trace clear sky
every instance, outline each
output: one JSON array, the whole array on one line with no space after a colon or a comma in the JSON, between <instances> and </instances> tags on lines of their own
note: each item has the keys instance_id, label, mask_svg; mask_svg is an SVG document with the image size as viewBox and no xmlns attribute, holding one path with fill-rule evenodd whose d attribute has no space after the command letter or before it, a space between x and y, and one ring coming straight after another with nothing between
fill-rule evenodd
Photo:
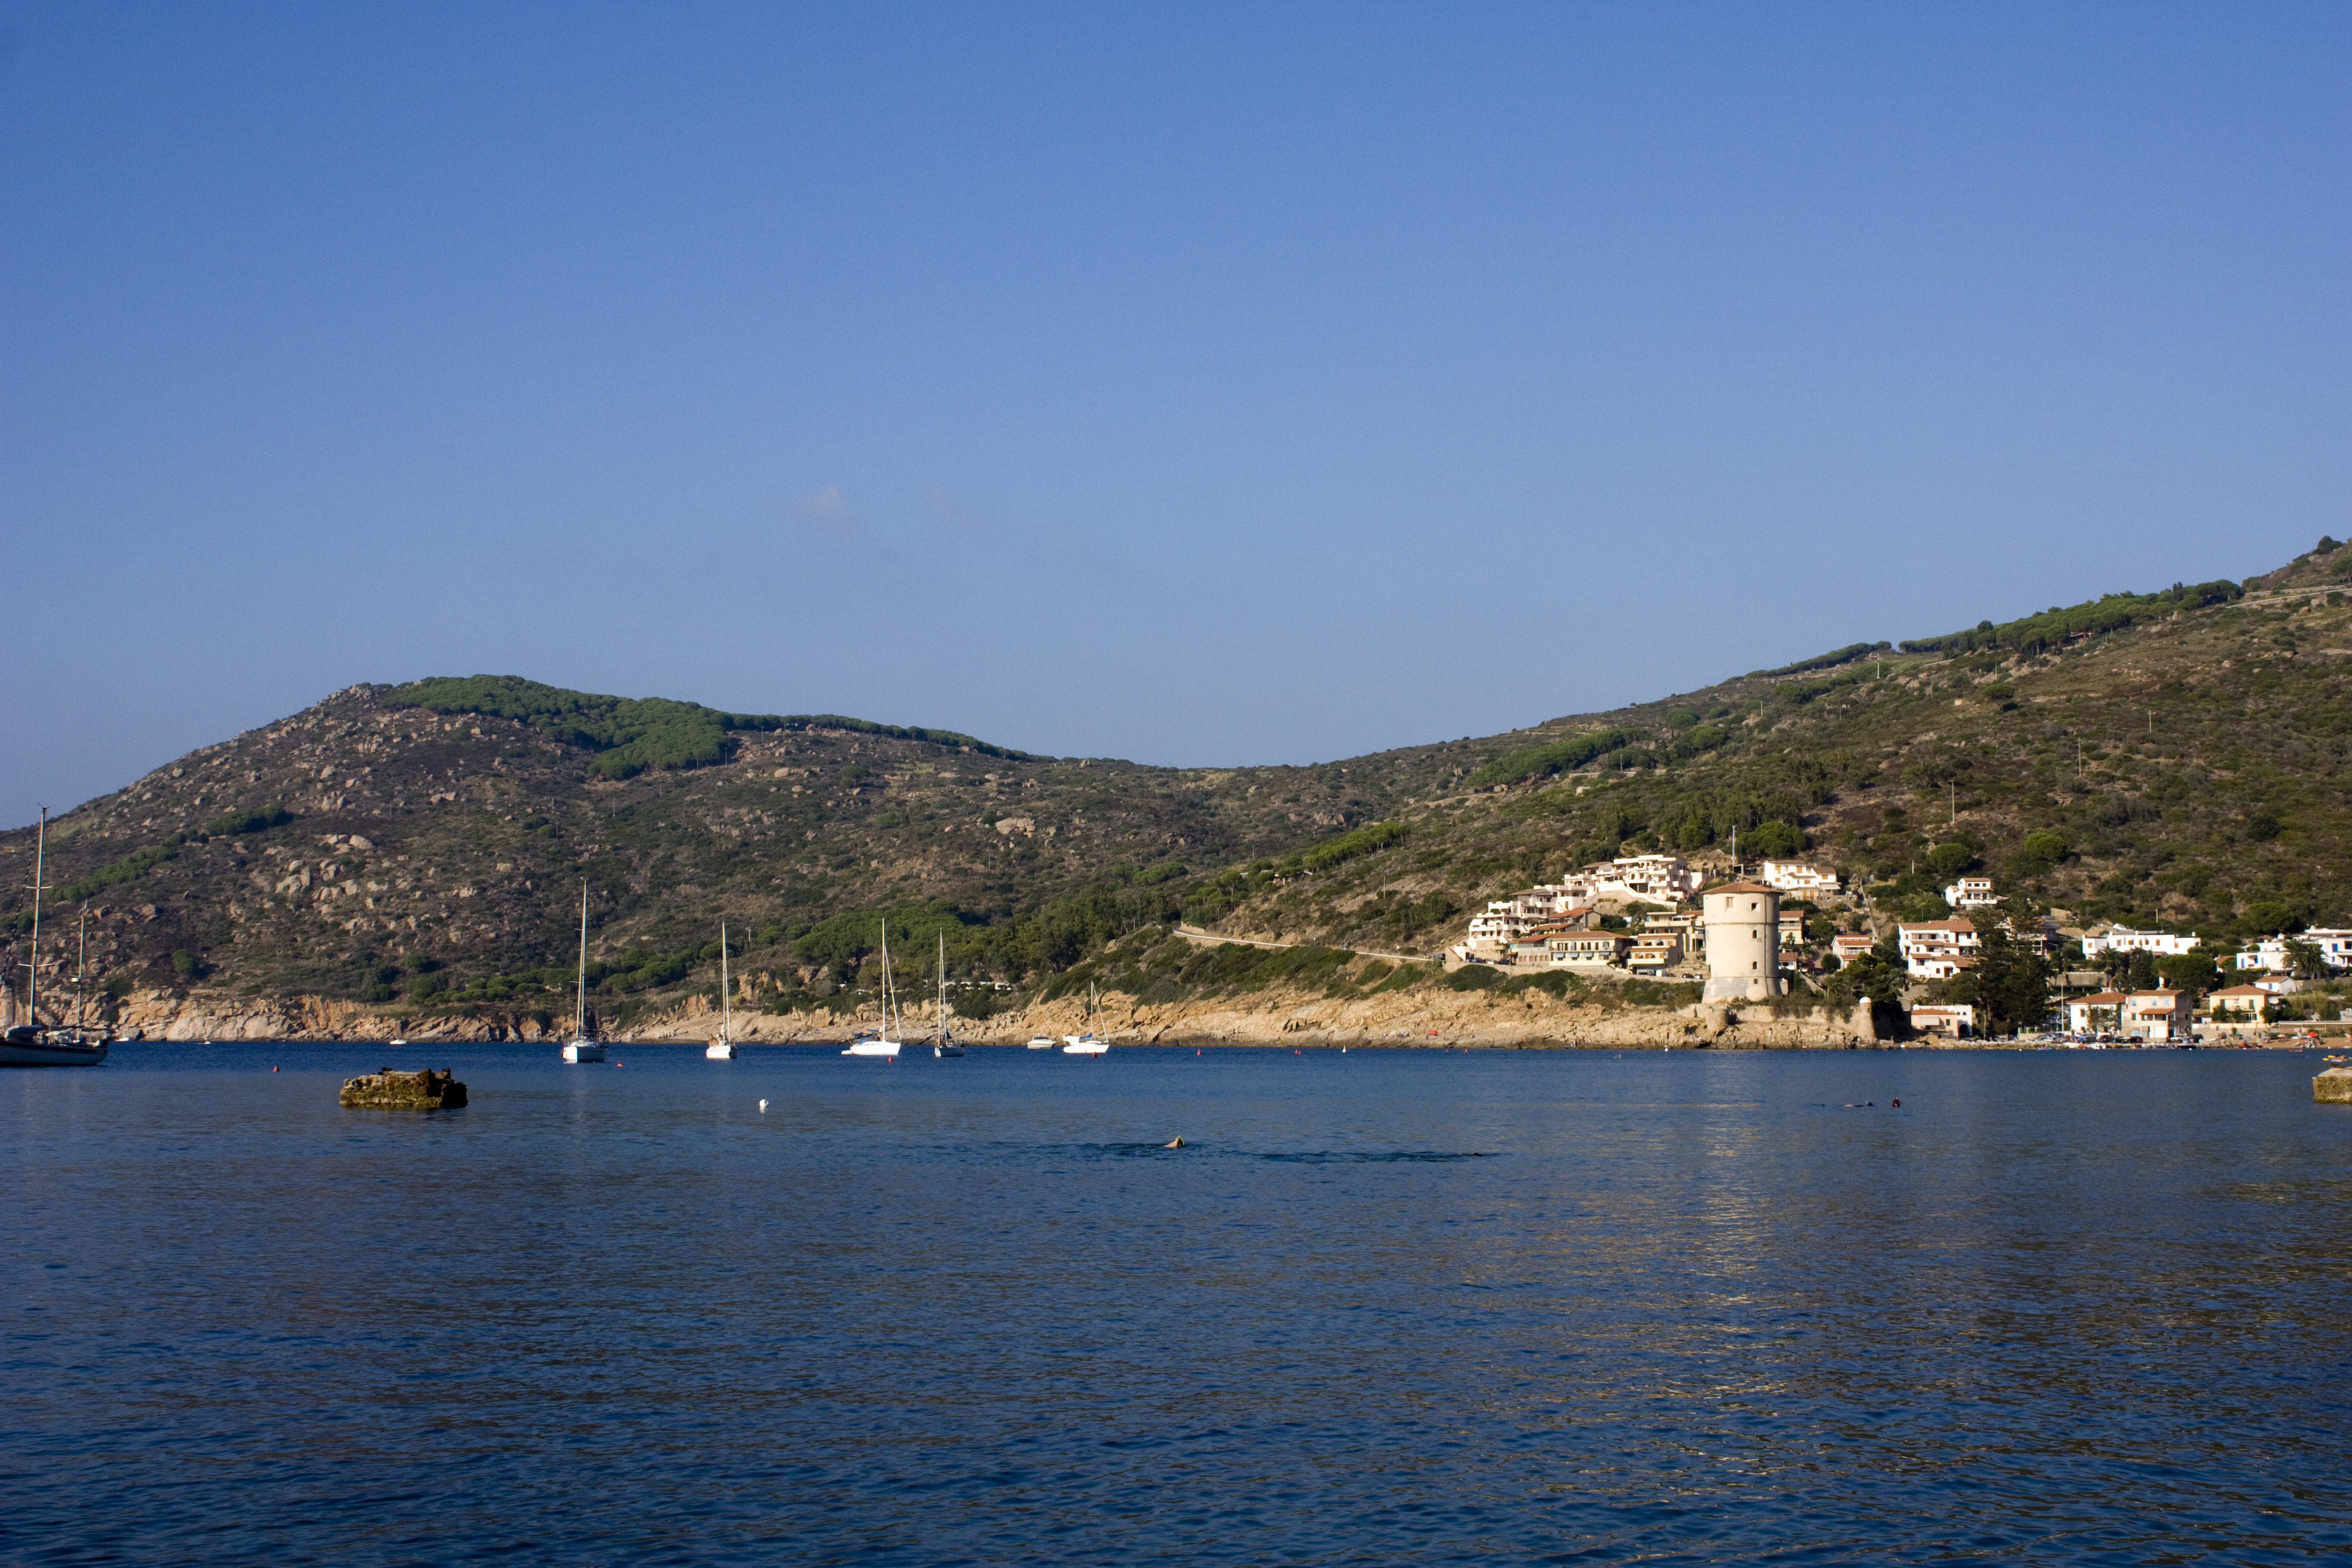
<instances>
[{"instance_id":1,"label":"clear sky","mask_svg":"<svg viewBox=\"0 0 2352 1568\"><path fill-rule=\"evenodd\" d=\"M1863 638L1918 637L2118 589L2252 574L2352 527L2352 6L2328 5L30 5L0 1L0 486L11 652L0 821L20 824L357 681L497 671L598 691L951 727L1034 751L1197 764L1312 761L1507 728L1679 689Z\"/></svg>"}]
</instances>

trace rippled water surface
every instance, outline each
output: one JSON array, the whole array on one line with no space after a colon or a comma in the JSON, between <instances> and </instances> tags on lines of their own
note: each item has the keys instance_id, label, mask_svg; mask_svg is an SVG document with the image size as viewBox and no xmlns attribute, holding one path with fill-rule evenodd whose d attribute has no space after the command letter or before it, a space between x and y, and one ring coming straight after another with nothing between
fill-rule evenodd
<instances>
[{"instance_id":1,"label":"rippled water surface","mask_svg":"<svg viewBox=\"0 0 2352 1568\"><path fill-rule=\"evenodd\" d=\"M821 1563L2295 1562L2351 1556L2352 1108L2313 1106L2302 1055L2141 1054L1118 1051L1097 1063L1005 1049L892 1065L780 1047L715 1064L671 1047L623 1049L619 1067L563 1068L546 1047L135 1046L100 1068L0 1073L5 1178L0 1557L25 1563ZM340 1110L340 1079L386 1064L456 1066L474 1103L431 1116Z\"/></svg>"}]
</instances>

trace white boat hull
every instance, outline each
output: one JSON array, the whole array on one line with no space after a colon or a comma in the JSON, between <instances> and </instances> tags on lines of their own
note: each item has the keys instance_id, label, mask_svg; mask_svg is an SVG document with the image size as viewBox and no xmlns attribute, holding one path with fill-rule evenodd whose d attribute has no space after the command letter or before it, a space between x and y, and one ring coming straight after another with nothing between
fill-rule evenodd
<instances>
[{"instance_id":1,"label":"white boat hull","mask_svg":"<svg viewBox=\"0 0 2352 1568\"><path fill-rule=\"evenodd\" d=\"M88 1044L76 1044L62 1042L0 1042L0 1068L66 1067L96 1065L104 1061L108 1054L108 1044L102 1041Z\"/></svg>"},{"instance_id":2,"label":"white boat hull","mask_svg":"<svg viewBox=\"0 0 2352 1568\"><path fill-rule=\"evenodd\" d=\"M562 1059L566 1064L600 1063L606 1059L606 1047L603 1042L575 1041L566 1044L562 1048Z\"/></svg>"},{"instance_id":3,"label":"white boat hull","mask_svg":"<svg viewBox=\"0 0 2352 1568\"><path fill-rule=\"evenodd\" d=\"M841 1053L845 1057L896 1058L901 1048L901 1042L875 1040L855 1042Z\"/></svg>"},{"instance_id":4,"label":"white boat hull","mask_svg":"<svg viewBox=\"0 0 2352 1568\"><path fill-rule=\"evenodd\" d=\"M1027 1042L1027 1048L1033 1050L1053 1050L1057 1043L1050 1037L1034 1037Z\"/></svg>"},{"instance_id":5,"label":"white boat hull","mask_svg":"<svg viewBox=\"0 0 2352 1568\"><path fill-rule=\"evenodd\" d=\"M735 1054L735 1047L731 1042L721 1041L707 1044L705 1055L707 1059L719 1060L732 1060Z\"/></svg>"},{"instance_id":6,"label":"white boat hull","mask_svg":"<svg viewBox=\"0 0 2352 1568\"><path fill-rule=\"evenodd\" d=\"M961 1045L950 1042L934 1045L934 1058L962 1058L965 1054L965 1049Z\"/></svg>"},{"instance_id":7,"label":"white boat hull","mask_svg":"<svg viewBox=\"0 0 2352 1568\"><path fill-rule=\"evenodd\" d=\"M1076 1037L1065 1037L1064 1054L1088 1056L1099 1056L1107 1053L1109 1047L1108 1042L1090 1035Z\"/></svg>"}]
</instances>

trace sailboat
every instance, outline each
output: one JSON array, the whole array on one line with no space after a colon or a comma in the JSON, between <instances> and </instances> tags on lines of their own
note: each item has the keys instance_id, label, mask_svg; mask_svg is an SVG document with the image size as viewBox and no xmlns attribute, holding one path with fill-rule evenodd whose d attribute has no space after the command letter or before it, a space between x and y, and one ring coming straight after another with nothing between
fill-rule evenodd
<instances>
[{"instance_id":1,"label":"sailboat","mask_svg":"<svg viewBox=\"0 0 2352 1568\"><path fill-rule=\"evenodd\" d=\"M588 885L583 879L581 909L578 984L573 1038L562 1047L562 1060L568 1064L598 1063L607 1059L604 1042L589 1037L586 1022L585 998L585 966L588 917Z\"/></svg>"},{"instance_id":2,"label":"sailboat","mask_svg":"<svg viewBox=\"0 0 2352 1568\"><path fill-rule=\"evenodd\" d=\"M963 1047L952 1039L948 1030L945 988L944 937L943 932L939 937L939 971L938 1030L934 1044L934 1058L963 1057L965 1053Z\"/></svg>"},{"instance_id":3,"label":"sailboat","mask_svg":"<svg viewBox=\"0 0 2352 1568\"><path fill-rule=\"evenodd\" d=\"M1085 1056L1100 1056L1108 1052L1108 1042L1098 1038L1094 1031L1093 1023L1096 1007L1096 984L1089 980L1087 992L1087 1031L1082 1034L1064 1037L1063 1053Z\"/></svg>"},{"instance_id":4,"label":"sailboat","mask_svg":"<svg viewBox=\"0 0 2352 1568\"><path fill-rule=\"evenodd\" d=\"M38 953L39 927L45 877L45 853L47 806L41 808L37 852L30 965L28 969L26 1021L0 1033L0 1067L28 1067L95 1065L106 1059L109 1043L103 1037L91 1042L81 1029L42 1026L37 1011ZM77 1001L77 1020L81 1012Z\"/></svg>"},{"instance_id":5,"label":"sailboat","mask_svg":"<svg viewBox=\"0 0 2352 1568\"><path fill-rule=\"evenodd\" d=\"M882 921L880 949L882 1005L881 1026L877 1031L860 1033L841 1054L847 1057L867 1057L897 1058L903 1042L890 1037L896 1002L890 970L886 921Z\"/></svg>"},{"instance_id":6,"label":"sailboat","mask_svg":"<svg viewBox=\"0 0 2352 1568\"><path fill-rule=\"evenodd\" d=\"M721 949L722 992L722 1027L719 1039L706 1046L707 1059L722 1060L732 1059L735 1054L731 1033L731 987L728 964L728 936L726 924L722 921Z\"/></svg>"}]
</instances>

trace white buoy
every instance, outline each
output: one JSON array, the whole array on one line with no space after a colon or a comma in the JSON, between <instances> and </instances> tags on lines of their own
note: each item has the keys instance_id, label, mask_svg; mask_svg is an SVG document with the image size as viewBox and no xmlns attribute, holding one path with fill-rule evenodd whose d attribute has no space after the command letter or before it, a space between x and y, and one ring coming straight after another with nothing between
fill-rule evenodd
<instances>
[{"instance_id":1,"label":"white buoy","mask_svg":"<svg viewBox=\"0 0 2352 1568\"><path fill-rule=\"evenodd\" d=\"M758 1102L759 1109L762 1113L766 1110L768 1102L764 1098Z\"/></svg>"}]
</instances>

